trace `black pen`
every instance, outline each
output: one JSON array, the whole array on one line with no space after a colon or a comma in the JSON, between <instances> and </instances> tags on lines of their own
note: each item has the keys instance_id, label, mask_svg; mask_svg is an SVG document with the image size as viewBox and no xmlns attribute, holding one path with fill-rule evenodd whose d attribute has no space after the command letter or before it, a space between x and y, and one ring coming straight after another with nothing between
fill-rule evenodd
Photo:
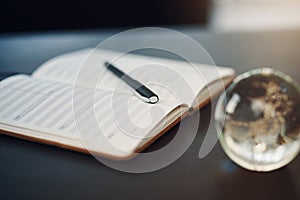
<instances>
[{"instance_id":1,"label":"black pen","mask_svg":"<svg viewBox=\"0 0 300 200\"><path fill-rule=\"evenodd\" d=\"M148 103L154 104L158 102L159 100L159 99L158 95L157 95L144 85L138 81L132 78L120 70L110 63L108 62L106 62L104 63L107 68L108 69L114 74L122 80L128 85L134 89L140 96L142 99Z\"/></svg>"}]
</instances>

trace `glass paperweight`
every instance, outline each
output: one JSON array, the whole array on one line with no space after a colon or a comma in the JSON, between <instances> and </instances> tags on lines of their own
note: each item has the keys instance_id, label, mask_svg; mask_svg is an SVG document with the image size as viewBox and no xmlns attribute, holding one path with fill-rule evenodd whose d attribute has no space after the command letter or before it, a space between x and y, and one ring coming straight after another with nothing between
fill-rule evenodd
<instances>
[{"instance_id":1,"label":"glass paperweight","mask_svg":"<svg viewBox=\"0 0 300 200\"><path fill-rule=\"evenodd\" d=\"M300 89L296 82L289 76L281 72L268 68L263 68L247 72L236 77L233 82L221 96L218 101L215 113L216 125L221 145L228 156L239 165L247 169L257 171L269 171L274 170L286 165L296 157L300 148Z\"/></svg>"}]
</instances>

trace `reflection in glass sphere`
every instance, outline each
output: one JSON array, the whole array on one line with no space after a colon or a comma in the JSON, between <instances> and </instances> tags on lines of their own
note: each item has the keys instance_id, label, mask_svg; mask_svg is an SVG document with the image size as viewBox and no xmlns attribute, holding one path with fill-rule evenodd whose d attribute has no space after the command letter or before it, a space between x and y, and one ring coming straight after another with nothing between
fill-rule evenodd
<instances>
[{"instance_id":1,"label":"reflection in glass sphere","mask_svg":"<svg viewBox=\"0 0 300 200\"><path fill-rule=\"evenodd\" d=\"M300 87L287 75L269 68L263 68L244 73L236 77L233 82L226 91L220 98L218 102L215 114L217 132L222 146L227 155L235 162L241 166L250 170L261 171L270 171L281 167L287 164L297 156L300 148Z\"/></svg>"}]
</instances>

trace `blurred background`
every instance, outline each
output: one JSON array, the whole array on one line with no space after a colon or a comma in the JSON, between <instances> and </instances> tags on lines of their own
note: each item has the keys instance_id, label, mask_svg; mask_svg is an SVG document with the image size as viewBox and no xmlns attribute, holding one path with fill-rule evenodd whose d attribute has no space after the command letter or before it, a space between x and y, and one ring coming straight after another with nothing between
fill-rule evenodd
<instances>
[{"instance_id":1,"label":"blurred background","mask_svg":"<svg viewBox=\"0 0 300 200\"><path fill-rule=\"evenodd\" d=\"M0 28L0 33L27 32L38 31L61 30L95 29L120 27L129 28L145 26L196 26L221 31L243 31L277 29L287 29L300 27L300 0L153 0L149 1L133 0L81 0L77 1L67 0L29 0L25 1L19 0L1 1L0 14L1 25Z\"/></svg>"},{"instance_id":2,"label":"blurred background","mask_svg":"<svg viewBox=\"0 0 300 200\"><path fill-rule=\"evenodd\" d=\"M100 28L124 27L151 26L179 24L197 24L202 25L207 22L207 15L209 0L200 1L196 0L153 0L148 1L136 0L80 0L76 1L72 0L29 0L25 1L19 0L11 0L2 3L0 15L1 23L1 32L33 31L46 30L73 29Z\"/></svg>"}]
</instances>

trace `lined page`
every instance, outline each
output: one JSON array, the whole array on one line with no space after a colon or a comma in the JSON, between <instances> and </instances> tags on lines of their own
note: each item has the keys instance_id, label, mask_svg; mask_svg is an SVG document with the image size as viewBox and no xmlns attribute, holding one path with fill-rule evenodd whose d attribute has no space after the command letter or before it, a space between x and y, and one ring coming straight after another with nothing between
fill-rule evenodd
<instances>
[{"instance_id":1,"label":"lined page","mask_svg":"<svg viewBox=\"0 0 300 200\"><path fill-rule=\"evenodd\" d=\"M168 101L161 101L156 105L144 103L134 96L126 93L118 93L106 90L94 90L80 87L74 88L70 85L44 80L34 78L24 75L17 75L0 82L0 128L9 126L22 128L30 130L39 137L43 134L55 135L62 138L68 138L82 141L87 145L87 149L91 147L99 152L110 154L108 146L112 146L123 151L132 152L145 138L149 137L148 133L167 116L167 114L179 106L176 102Z\"/></svg>"},{"instance_id":2,"label":"lined page","mask_svg":"<svg viewBox=\"0 0 300 200\"><path fill-rule=\"evenodd\" d=\"M34 79L29 76L21 75L17 75L0 82L0 123L19 124L20 127L25 127L37 130L44 131L56 130L56 127L59 126L59 123L52 127L47 128L49 120L57 115L57 112L67 108L66 103L71 101L70 100L72 90L70 86L48 81L43 81L38 79ZM62 136L75 138L71 133L61 132Z\"/></svg>"},{"instance_id":3,"label":"lined page","mask_svg":"<svg viewBox=\"0 0 300 200\"><path fill-rule=\"evenodd\" d=\"M157 58L130 54L126 54L110 51L97 49L97 50L87 49L63 55L53 59L43 65L34 73L34 77L36 77L63 82L69 84L76 84L84 87L126 92L132 94L131 88L104 67L105 60L111 62L117 67L134 78L146 85L158 94L161 99L177 101L191 105L198 93L210 83L223 77L233 75L234 71L229 68L211 66L193 63L191 64L186 62Z\"/></svg>"}]
</instances>

